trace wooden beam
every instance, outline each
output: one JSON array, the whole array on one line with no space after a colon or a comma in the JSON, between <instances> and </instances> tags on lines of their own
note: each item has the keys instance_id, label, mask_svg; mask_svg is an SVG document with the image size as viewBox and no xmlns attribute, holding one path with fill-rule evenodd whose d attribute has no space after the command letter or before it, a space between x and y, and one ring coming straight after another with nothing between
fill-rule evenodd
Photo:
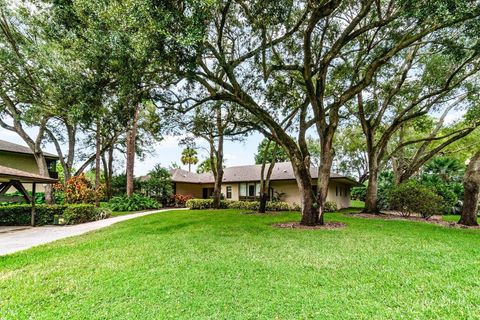
<instances>
[{"instance_id":1,"label":"wooden beam","mask_svg":"<svg viewBox=\"0 0 480 320\"><path fill-rule=\"evenodd\" d=\"M12 181L11 181L4 183L0 184L0 194L5 194L12 185Z\"/></svg>"},{"instance_id":2,"label":"wooden beam","mask_svg":"<svg viewBox=\"0 0 480 320\"><path fill-rule=\"evenodd\" d=\"M13 187L17 189L23 196L27 202L27 203L31 203L31 199L28 193L21 182L17 180L13 180L9 182L11 182Z\"/></svg>"}]
</instances>

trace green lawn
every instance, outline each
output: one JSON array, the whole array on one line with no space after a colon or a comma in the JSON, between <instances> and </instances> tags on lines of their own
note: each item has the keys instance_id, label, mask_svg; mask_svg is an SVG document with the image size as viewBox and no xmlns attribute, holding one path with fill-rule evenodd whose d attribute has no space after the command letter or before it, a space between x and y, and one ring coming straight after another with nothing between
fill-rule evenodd
<instances>
[{"instance_id":1,"label":"green lawn","mask_svg":"<svg viewBox=\"0 0 480 320\"><path fill-rule=\"evenodd\" d=\"M6 257L0 257L0 319L272 319L471 319L480 317L480 231L444 228L436 225L406 221L389 221L349 217L340 213L328 214L326 219L346 222L347 227L339 230L311 230L279 229L269 226L276 222L299 220L299 214L290 213L263 216L241 214L237 211L184 211L164 212L120 223L109 228L82 236L64 240Z\"/></svg>"}]
</instances>

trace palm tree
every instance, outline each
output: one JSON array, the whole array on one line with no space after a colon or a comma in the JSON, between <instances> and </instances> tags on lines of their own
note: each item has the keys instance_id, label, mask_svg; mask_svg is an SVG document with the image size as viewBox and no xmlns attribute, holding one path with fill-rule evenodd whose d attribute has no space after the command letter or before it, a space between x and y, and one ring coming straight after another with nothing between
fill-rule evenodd
<instances>
[{"instance_id":1,"label":"palm tree","mask_svg":"<svg viewBox=\"0 0 480 320\"><path fill-rule=\"evenodd\" d=\"M182 151L181 161L184 165L188 164L189 170L190 172L191 170L191 165L194 164L198 163L197 151L189 146Z\"/></svg>"},{"instance_id":2,"label":"palm tree","mask_svg":"<svg viewBox=\"0 0 480 320\"><path fill-rule=\"evenodd\" d=\"M459 181L463 175L465 167L460 161L454 158L446 157L436 157L425 166L425 172L439 176L444 182Z\"/></svg>"}]
</instances>

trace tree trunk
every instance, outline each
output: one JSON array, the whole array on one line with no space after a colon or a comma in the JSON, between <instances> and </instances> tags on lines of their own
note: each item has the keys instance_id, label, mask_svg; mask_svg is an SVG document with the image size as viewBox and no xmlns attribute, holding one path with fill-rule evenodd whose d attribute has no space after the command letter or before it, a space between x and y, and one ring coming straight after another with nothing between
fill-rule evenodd
<instances>
[{"instance_id":1,"label":"tree trunk","mask_svg":"<svg viewBox=\"0 0 480 320\"><path fill-rule=\"evenodd\" d=\"M138 120L139 106L135 110L133 119L132 120L132 124L130 129L127 133L127 138L126 145L127 149L126 154L126 174L127 184L126 188L127 196L130 197L134 192L134 167L136 147L136 139L138 124Z\"/></svg>"},{"instance_id":2,"label":"tree trunk","mask_svg":"<svg viewBox=\"0 0 480 320\"><path fill-rule=\"evenodd\" d=\"M39 171L39 175L47 177L49 177L48 167L46 161L46 160L42 152L36 152L34 155ZM50 184L46 184L44 188L45 200L46 204L53 204L54 202L53 196L52 193L52 185Z\"/></svg>"},{"instance_id":3,"label":"tree trunk","mask_svg":"<svg viewBox=\"0 0 480 320\"><path fill-rule=\"evenodd\" d=\"M224 136L224 125L222 122L222 110L220 105L216 111L216 124L218 132L218 143L215 154L216 157L216 162L214 174L215 178L213 197L213 208L219 209L221 205L221 189L223 177L224 170L223 169L223 158ZM215 151L214 141L212 136L211 147L211 151ZM212 163L215 161L215 159L211 159Z\"/></svg>"},{"instance_id":4,"label":"tree trunk","mask_svg":"<svg viewBox=\"0 0 480 320\"><path fill-rule=\"evenodd\" d=\"M363 212L368 213L378 214L380 212L378 208L378 183L379 167L378 162L374 154L373 156L369 156L369 170L370 174L369 175L367 191L366 195L365 204Z\"/></svg>"},{"instance_id":5,"label":"tree trunk","mask_svg":"<svg viewBox=\"0 0 480 320\"><path fill-rule=\"evenodd\" d=\"M100 198L98 195L98 191L100 187L101 162L101 127L100 122L101 121L97 120L96 133L96 143L95 164L95 189L97 190L95 198L95 206L99 207L100 205Z\"/></svg>"},{"instance_id":6,"label":"tree trunk","mask_svg":"<svg viewBox=\"0 0 480 320\"><path fill-rule=\"evenodd\" d=\"M316 199L316 203L318 207L318 213L319 215L318 224L324 225L324 210L327 197L328 193L328 189L332 165L334 156L333 141L333 135L334 131L328 130L323 136L321 140L321 154L320 165L318 169L317 192Z\"/></svg>"},{"instance_id":7,"label":"tree trunk","mask_svg":"<svg viewBox=\"0 0 480 320\"><path fill-rule=\"evenodd\" d=\"M265 153L263 157L262 165L261 169L260 192L260 202L258 212L261 213L265 213L266 211L267 202L269 194L270 184L270 180L276 161L277 154L278 144L275 144L274 148L272 151L271 161L268 167L266 175L265 174L265 170L267 162L267 154L272 140L269 140L265 149Z\"/></svg>"},{"instance_id":8,"label":"tree trunk","mask_svg":"<svg viewBox=\"0 0 480 320\"><path fill-rule=\"evenodd\" d=\"M113 195L113 191L111 183L112 182L113 172L113 163L114 159L113 156L114 148L112 144L108 150L107 169L108 167L108 179L110 183L107 192L108 199L111 199Z\"/></svg>"},{"instance_id":9,"label":"tree trunk","mask_svg":"<svg viewBox=\"0 0 480 320\"><path fill-rule=\"evenodd\" d=\"M301 197L301 202L302 216L300 224L309 226L313 226L319 224L319 212L318 205L313 194L312 181L309 168L305 165L304 161L297 159L293 159L292 164Z\"/></svg>"},{"instance_id":10,"label":"tree trunk","mask_svg":"<svg viewBox=\"0 0 480 320\"><path fill-rule=\"evenodd\" d=\"M480 192L480 152L477 152L471 159L465 174L464 183L464 204L462 212L461 217L458 223L469 226L477 226L477 216Z\"/></svg>"},{"instance_id":11,"label":"tree trunk","mask_svg":"<svg viewBox=\"0 0 480 320\"><path fill-rule=\"evenodd\" d=\"M217 168L217 176L215 180L213 196L213 208L220 209L221 205L221 190L223 175L223 169L221 164L218 170ZM218 165L218 160L217 163Z\"/></svg>"}]
</instances>

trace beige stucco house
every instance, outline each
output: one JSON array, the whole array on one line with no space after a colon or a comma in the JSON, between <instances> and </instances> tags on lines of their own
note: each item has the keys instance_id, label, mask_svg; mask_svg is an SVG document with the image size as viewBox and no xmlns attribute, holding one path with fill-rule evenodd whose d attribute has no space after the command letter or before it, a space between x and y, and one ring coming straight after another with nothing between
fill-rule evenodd
<instances>
[{"instance_id":1,"label":"beige stucco house","mask_svg":"<svg viewBox=\"0 0 480 320\"><path fill-rule=\"evenodd\" d=\"M11 168L35 174L39 174L39 170L33 154L29 148L21 145L2 140L0 140L0 165ZM56 170L56 164L58 160L58 156L50 153L44 152L49 170L49 174L51 178L58 178ZM36 191L43 191L43 185L39 184ZM25 188L29 189L29 185Z\"/></svg>"},{"instance_id":2,"label":"beige stucco house","mask_svg":"<svg viewBox=\"0 0 480 320\"><path fill-rule=\"evenodd\" d=\"M227 200L257 200L260 193L260 187L261 165L249 165L225 168L222 185L222 193ZM171 171L174 184L174 192L177 194L190 195L196 198L208 198L213 194L214 178L212 172L199 174L179 169L175 169ZM293 171L290 161L276 164L273 170L270 186L270 198L277 197L291 205L297 204L300 205L301 201L300 195ZM350 206L350 191L353 186L358 186L357 182L347 177L335 174L331 174L327 201L336 201L338 208L346 208ZM315 186L318 175L318 169L312 166L311 174Z\"/></svg>"}]
</instances>

